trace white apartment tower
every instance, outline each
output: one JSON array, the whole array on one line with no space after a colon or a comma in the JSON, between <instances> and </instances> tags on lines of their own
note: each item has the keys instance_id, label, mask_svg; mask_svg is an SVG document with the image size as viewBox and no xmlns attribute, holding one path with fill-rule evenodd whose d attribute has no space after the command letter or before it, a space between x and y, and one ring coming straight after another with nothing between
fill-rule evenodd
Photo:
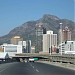
<instances>
[{"instance_id":1,"label":"white apartment tower","mask_svg":"<svg viewBox=\"0 0 75 75\"><path fill-rule=\"evenodd\" d=\"M53 34L53 31L49 30L48 32L47 30L47 34L43 34L43 52L49 53L49 48L51 53L51 50L52 47L57 47L57 34Z\"/></svg>"},{"instance_id":2,"label":"white apartment tower","mask_svg":"<svg viewBox=\"0 0 75 75\"><path fill-rule=\"evenodd\" d=\"M50 41L50 35L48 34L43 34L43 52L45 52L49 53L49 47L50 45L49 46L50 42L49 39Z\"/></svg>"}]
</instances>

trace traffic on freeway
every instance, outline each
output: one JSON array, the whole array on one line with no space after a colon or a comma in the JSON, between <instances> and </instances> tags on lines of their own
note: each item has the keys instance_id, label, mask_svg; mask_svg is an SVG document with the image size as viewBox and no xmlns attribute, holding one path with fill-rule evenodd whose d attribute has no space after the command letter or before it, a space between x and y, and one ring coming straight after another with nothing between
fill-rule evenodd
<instances>
[{"instance_id":1,"label":"traffic on freeway","mask_svg":"<svg viewBox=\"0 0 75 75\"><path fill-rule=\"evenodd\" d=\"M13 63L8 63L0 64L0 75L75 75L75 71L73 70L66 69L64 68L58 67L51 65L43 63L37 62L11 62Z\"/></svg>"}]
</instances>

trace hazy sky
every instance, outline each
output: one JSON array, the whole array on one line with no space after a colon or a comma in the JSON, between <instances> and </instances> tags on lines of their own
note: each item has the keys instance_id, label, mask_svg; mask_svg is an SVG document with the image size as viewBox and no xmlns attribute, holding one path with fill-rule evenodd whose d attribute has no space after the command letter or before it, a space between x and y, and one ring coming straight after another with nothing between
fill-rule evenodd
<instances>
[{"instance_id":1,"label":"hazy sky","mask_svg":"<svg viewBox=\"0 0 75 75\"><path fill-rule=\"evenodd\" d=\"M67 18L65 19L69 19L75 21L74 18L75 15L74 14L75 9L74 6L75 8L74 2L75 0L0 0L0 36L2 36L8 33L9 33L9 31L18 26L24 23L25 22L32 20L36 20L40 18L45 14L51 14L57 16L62 19Z\"/></svg>"}]
</instances>

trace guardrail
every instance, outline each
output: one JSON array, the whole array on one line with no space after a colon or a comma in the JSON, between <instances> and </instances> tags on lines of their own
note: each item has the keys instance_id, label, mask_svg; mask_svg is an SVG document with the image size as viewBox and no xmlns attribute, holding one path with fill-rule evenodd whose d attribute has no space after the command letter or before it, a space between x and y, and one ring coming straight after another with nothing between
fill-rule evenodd
<instances>
[{"instance_id":1,"label":"guardrail","mask_svg":"<svg viewBox=\"0 0 75 75\"><path fill-rule=\"evenodd\" d=\"M63 55L50 55L48 59L49 59L49 61L53 62L57 62L68 63L75 64L75 55L71 54L65 54Z\"/></svg>"}]
</instances>

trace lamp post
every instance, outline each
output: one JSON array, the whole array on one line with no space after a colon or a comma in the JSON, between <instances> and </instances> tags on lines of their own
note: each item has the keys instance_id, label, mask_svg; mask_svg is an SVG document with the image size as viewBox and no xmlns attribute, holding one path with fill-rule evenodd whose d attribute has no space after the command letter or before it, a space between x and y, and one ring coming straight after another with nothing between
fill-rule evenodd
<instances>
[{"instance_id":1,"label":"lamp post","mask_svg":"<svg viewBox=\"0 0 75 75\"><path fill-rule=\"evenodd\" d=\"M23 37L22 40L22 52L24 52L23 49Z\"/></svg>"},{"instance_id":2,"label":"lamp post","mask_svg":"<svg viewBox=\"0 0 75 75\"><path fill-rule=\"evenodd\" d=\"M61 56L62 54L62 23L58 23L60 24L61 34L60 41L61 39Z\"/></svg>"}]
</instances>

